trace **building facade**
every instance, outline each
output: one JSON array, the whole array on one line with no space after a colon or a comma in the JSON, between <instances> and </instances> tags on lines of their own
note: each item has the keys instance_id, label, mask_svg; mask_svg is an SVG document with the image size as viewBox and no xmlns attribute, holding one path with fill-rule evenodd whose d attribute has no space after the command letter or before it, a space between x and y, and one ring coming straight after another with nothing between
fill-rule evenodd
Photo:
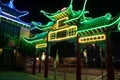
<instances>
[{"instance_id":1,"label":"building facade","mask_svg":"<svg viewBox=\"0 0 120 80\"><path fill-rule=\"evenodd\" d=\"M27 23L23 22L20 18L28 14L30 12L26 11L20 11L15 8L13 4L13 1L15 0L10 0L10 2L9 2L5 4L4 5L1 1L0 6L0 67L3 68L8 69L12 69L16 66L14 65L20 64L18 63L17 62L19 58L18 56L20 56L20 53L18 51L20 44L21 40L21 36L23 36L23 35L27 37L29 37L30 33L30 25ZM21 62L20 66L22 64Z\"/></svg>"}]
</instances>

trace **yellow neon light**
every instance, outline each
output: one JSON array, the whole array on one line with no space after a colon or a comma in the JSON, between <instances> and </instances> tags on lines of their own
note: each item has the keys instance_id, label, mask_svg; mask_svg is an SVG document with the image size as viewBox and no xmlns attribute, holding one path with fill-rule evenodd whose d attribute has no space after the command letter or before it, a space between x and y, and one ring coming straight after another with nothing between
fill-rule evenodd
<instances>
[{"instance_id":1,"label":"yellow neon light","mask_svg":"<svg viewBox=\"0 0 120 80\"><path fill-rule=\"evenodd\" d=\"M52 32L49 32L48 39L48 41L58 41L67 39L76 37L77 35L77 26L72 26L62 29ZM60 31L61 32L64 31L65 32L65 36L61 37L63 36L60 37L57 37L57 35Z\"/></svg>"},{"instance_id":2,"label":"yellow neon light","mask_svg":"<svg viewBox=\"0 0 120 80\"><path fill-rule=\"evenodd\" d=\"M57 28L56 26L57 30L59 28L58 25L59 27L59 22L64 20L68 20L68 17L67 17L57 20ZM61 27L60 26L60 28L61 28ZM62 28L63 28L63 27L62 26Z\"/></svg>"},{"instance_id":3,"label":"yellow neon light","mask_svg":"<svg viewBox=\"0 0 120 80\"><path fill-rule=\"evenodd\" d=\"M47 43L43 43L42 44L38 44L37 43L36 48L43 48L47 47Z\"/></svg>"},{"instance_id":4,"label":"yellow neon light","mask_svg":"<svg viewBox=\"0 0 120 80\"><path fill-rule=\"evenodd\" d=\"M83 37L79 39L79 43L86 43L93 42L106 40L106 38L105 34L102 34L100 35L91 36L87 37Z\"/></svg>"}]
</instances>

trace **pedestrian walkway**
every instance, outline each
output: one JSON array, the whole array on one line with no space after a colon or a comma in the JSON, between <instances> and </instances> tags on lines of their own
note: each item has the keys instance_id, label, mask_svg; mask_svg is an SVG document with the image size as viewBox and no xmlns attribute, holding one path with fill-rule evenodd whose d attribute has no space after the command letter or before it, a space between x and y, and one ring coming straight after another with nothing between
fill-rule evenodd
<instances>
[{"instance_id":1,"label":"pedestrian walkway","mask_svg":"<svg viewBox=\"0 0 120 80\"><path fill-rule=\"evenodd\" d=\"M49 71L48 76L48 78L44 78L44 72L42 69L41 73L35 73L37 74L33 75L32 74L27 72L23 72L9 71L0 72L0 80L76 80L76 75L73 71L72 73L70 72L61 71L57 71L55 75L54 71ZM97 74L97 75L87 73L87 76L84 72L81 76L82 79L81 80L106 80L106 73L103 74L104 78L105 79L102 79L102 76ZM120 77L119 79L120 72L116 72L118 73L116 75L118 76L114 79L116 80L120 80ZM100 72L98 70L94 71L95 70L88 70L92 73L98 72L96 73Z\"/></svg>"},{"instance_id":2,"label":"pedestrian walkway","mask_svg":"<svg viewBox=\"0 0 120 80\"><path fill-rule=\"evenodd\" d=\"M75 73L61 72L56 72L56 76L53 71L49 71L48 78L44 78L44 72L43 71L40 73L36 73L36 75L32 75L31 73L22 72L18 72L11 71L7 72L0 72L0 80L76 80L76 74ZM92 80L97 76L93 75L90 75L92 76L87 76L88 78L88 80ZM82 75L82 79L83 78L82 80L83 80L86 78L86 75Z\"/></svg>"}]
</instances>

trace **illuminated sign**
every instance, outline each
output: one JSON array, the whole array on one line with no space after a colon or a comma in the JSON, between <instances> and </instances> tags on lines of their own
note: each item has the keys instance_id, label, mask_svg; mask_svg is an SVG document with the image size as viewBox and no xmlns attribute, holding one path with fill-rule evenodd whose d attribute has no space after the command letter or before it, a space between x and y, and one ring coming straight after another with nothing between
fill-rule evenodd
<instances>
[{"instance_id":1,"label":"illuminated sign","mask_svg":"<svg viewBox=\"0 0 120 80\"><path fill-rule=\"evenodd\" d=\"M58 30L57 30L53 32L49 32L49 36L48 34L49 38L48 36L48 41L58 41L68 39L73 38L77 36L77 26L71 26L66 28Z\"/></svg>"},{"instance_id":2,"label":"illuminated sign","mask_svg":"<svg viewBox=\"0 0 120 80\"><path fill-rule=\"evenodd\" d=\"M47 43L43 43L42 44L38 44L37 43L36 48L43 48L47 47Z\"/></svg>"},{"instance_id":3,"label":"illuminated sign","mask_svg":"<svg viewBox=\"0 0 120 80\"><path fill-rule=\"evenodd\" d=\"M86 43L93 42L102 41L106 39L106 38L105 34L102 34L98 35L86 37L83 37L79 39L79 43Z\"/></svg>"}]
</instances>

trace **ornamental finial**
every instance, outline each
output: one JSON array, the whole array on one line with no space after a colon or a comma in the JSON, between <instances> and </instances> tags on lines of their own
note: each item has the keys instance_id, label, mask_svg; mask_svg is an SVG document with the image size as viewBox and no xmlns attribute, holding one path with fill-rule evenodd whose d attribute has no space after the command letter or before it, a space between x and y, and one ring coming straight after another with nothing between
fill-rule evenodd
<instances>
[{"instance_id":1,"label":"ornamental finial","mask_svg":"<svg viewBox=\"0 0 120 80\"><path fill-rule=\"evenodd\" d=\"M7 6L14 9L15 8L13 4L14 0L10 0L8 4L7 2Z\"/></svg>"}]
</instances>

